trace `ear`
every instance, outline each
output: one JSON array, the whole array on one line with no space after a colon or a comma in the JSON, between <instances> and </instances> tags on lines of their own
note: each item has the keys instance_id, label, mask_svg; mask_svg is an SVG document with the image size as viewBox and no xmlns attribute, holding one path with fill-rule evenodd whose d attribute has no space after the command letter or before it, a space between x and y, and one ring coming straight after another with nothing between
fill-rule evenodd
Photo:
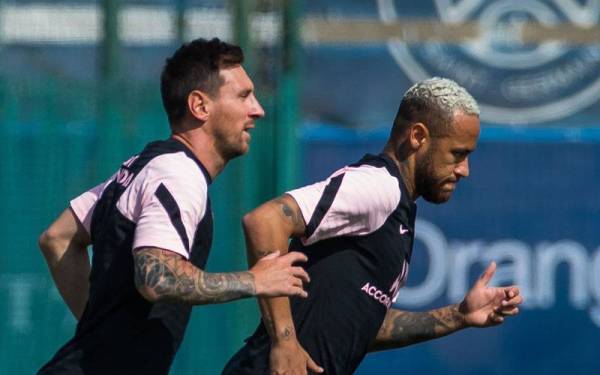
<instances>
[{"instance_id":1,"label":"ear","mask_svg":"<svg viewBox=\"0 0 600 375\"><path fill-rule=\"evenodd\" d=\"M210 103L210 99L207 94L203 92L198 90L194 90L189 93L187 100L188 109L191 115L195 118L199 120L204 122L208 120L209 114L208 108Z\"/></svg>"},{"instance_id":2,"label":"ear","mask_svg":"<svg viewBox=\"0 0 600 375\"><path fill-rule=\"evenodd\" d=\"M414 123L410 126L409 130L408 139L411 146L415 151L424 146L425 148L430 141L430 136L429 131L426 126L422 123L418 122L419 123Z\"/></svg>"}]
</instances>

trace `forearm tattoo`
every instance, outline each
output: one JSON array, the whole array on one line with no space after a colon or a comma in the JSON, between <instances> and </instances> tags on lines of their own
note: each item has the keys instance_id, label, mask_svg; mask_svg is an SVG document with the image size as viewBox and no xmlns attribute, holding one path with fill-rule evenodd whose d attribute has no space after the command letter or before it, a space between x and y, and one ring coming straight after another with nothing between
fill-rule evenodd
<instances>
[{"instance_id":1,"label":"forearm tattoo","mask_svg":"<svg viewBox=\"0 0 600 375\"><path fill-rule=\"evenodd\" d=\"M275 324L271 316L267 314L263 314L262 318L264 326L268 333L271 338L276 338L280 340L287 341L291 339L295 336L295 331L293 326L284 326L280 334L279 335L276 329Z\"/></svg>"},{"instance_id":2,"label":"forearm tattoo","mask_svg":"<svg viewBox=\"0 0 600 375\"><path fill-rule=\"evenodd\" d=\"M283 335L282 336L285 341L289 340L294 336L293 331L294 331L291 327L287 326L289 327L285 327L283 331Z\"/></svg>"},{"instance_id":3,"label":"forearm tattoo","mask_svg":"<svg viewBox=\"0 0 600 375\"><path fill-rule=\"evenodd\" d=\"M179 301L194 304L218 303L255 295L254 276L249 272L225 273L206 273L174 254L167 254L159 249L146 249L138 251L134 256L135 268L135 283L137 287L142 286L148 288L161 300Z\"/></svg>"},{"instance_id":4,"label":"forearm tattoo","mask_svg":"<svg viewBox=\"0 0 600 375\"><path fill-rule=\"evenodd\" d=\"M380 329L376 339L372 346L371 350L377 350L397 348L424 341L444 336L465 327L464 321L457 305L452 305L444 308L427 312L410 312L393 309L389 311Z\"/></svg>"}]
</instances>

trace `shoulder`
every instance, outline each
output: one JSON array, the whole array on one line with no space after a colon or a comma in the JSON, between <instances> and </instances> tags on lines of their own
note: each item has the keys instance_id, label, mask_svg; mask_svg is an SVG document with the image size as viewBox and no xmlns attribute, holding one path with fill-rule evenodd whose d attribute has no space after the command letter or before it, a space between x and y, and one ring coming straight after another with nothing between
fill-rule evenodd
<instances>
[{"instance_id":1,"label":"shoulder","mask_svg":"<svg viewBox=\"0 0 600 375\"><path fill-rule=\"evenodd\" d=\"M345 167L331 176L343 176L340 189L345 195L369 201L379 201L396 206L399 202L401 193L398 179L391 175L385 166L377 166L366 164Z\"/></svg>"},{"instance_id":2,"label":"shoulder","mask_svg":"<svg viewBox=\"0 0 600 375\"><path fill-rule=\"evenodd\" d=\"M159 185L161 183L174 187L190 190L207 192L209 183L198 165L183 152L162 154L155 157L148 163L142 172L142 176L146 183Z\"/></svg>"},{"instance_id":3,"label":"shoulder","mask_svg":"<svg viewBox=\"0 0 600 375\"><path fill-rule=\"evenodd\" d=\"M208 181L196 163L183 152L173 152L156 155L145 164L121 197L118 205L122 212L128 212L133 218L144 208L151 208L158 204L167 207L178 207L178 211L188 211L193 216L203 216L208 200Z\"/></svg>"}]
</instances>

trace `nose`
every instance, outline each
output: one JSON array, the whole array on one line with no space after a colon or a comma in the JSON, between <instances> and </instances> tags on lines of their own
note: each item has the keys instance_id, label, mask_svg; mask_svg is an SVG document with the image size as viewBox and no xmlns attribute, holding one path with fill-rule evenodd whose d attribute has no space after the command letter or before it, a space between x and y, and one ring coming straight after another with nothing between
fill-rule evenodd
<instances>
[{"instance_id":1,"label":"nose","mask_svg":"<svg viewBox=\"0 0 600 375\"><path fill-rule=\"evenodd\" d=\"M263 108L256 97L253 94L253 99L254 99L251 107L251 111L250 116L257 119L265 116L265 112Z\"/></svg>"},{"instance_id":2,"label":"nose","mask_svg":"<svg viewBox=\"0 0 600 375\"><path fill-rule=\"evenodd\" d=\"M469 175L469 168L468 157L467 157L458 164L457 165L454 170L455 174L461 178L470 176Z\"/></svg>"}]
</instances>

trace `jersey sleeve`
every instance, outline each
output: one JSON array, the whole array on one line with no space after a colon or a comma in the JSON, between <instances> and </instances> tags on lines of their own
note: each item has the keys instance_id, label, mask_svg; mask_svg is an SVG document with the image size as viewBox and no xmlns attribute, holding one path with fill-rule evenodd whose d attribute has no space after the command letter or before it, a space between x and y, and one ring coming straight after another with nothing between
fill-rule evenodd
<instances>
[{"instance_id":1,"label":"jersey sleeve","mask_svg":"<svg viewBox=\"0 0 600 375\"><path fill-rule=\"evenodd\" d=\"M151 161L148 165L133 182L129 193L132 197L125 196L120 208L122 211L133 212L133 218L136 222L136 228L134 236L133 249L144 247L154 247L176 252L188 260L194 239L197 226L205 214L208 196L207 181L192 161L178 154L160 156Z\"/></svg>"},{"instance_id":2,"label":"jersey sleeve","mask_svg":"<svg viewBox=\"0 0 600 375\"><path fill-rule=\"evenodd\" d=\"M108 180L98 185L87 191L70 201L70 206L76 217L81 222L88 234L91 232L91 223L93 211L102 193L106 187L114 178L114 176Z\"/></svg>"},{"instance_id":3,"label":"jersey sleeve","mask_svg":"<svg viewBox=\"0 0 600 375\"><path fill-rule=\"evenodd\" d=\"M336 172L326 180L301 188L286 192L295 199L301 211L306 224L306 232L301 242L308 245L328 238L349 235L365 235L373 232L382 226L386 219L395 209L400 201L400 192L398 181L383 168L366 165L355 167L346 167Z\"/></svg>"}]
</instances>

